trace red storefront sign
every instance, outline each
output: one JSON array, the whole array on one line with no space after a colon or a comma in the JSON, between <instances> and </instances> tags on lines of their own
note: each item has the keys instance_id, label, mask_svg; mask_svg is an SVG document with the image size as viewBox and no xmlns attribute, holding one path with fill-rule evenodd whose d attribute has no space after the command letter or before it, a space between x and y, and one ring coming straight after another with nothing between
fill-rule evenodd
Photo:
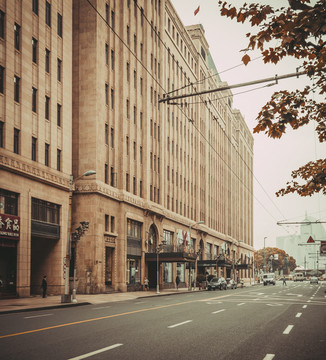
<instances>
[{"instance_id":1,"label":"red storefront sign","mask_svg":"<svg viewBox=\"0 0 326 360\"><path fill-rule=\"evenodd\" d=\"M20 240L20 217L12 215L2 214L0 214L0 239Z\"/></svg>"}]
</instances>

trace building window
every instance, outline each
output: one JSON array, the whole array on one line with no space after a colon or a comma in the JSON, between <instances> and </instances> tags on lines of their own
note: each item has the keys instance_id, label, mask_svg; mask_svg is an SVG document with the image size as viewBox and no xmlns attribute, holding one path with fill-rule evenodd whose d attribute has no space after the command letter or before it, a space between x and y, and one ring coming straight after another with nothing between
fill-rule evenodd
<instances>
[{"instance_id":1,"label":"building window","mask_svg":"<svg viewBox=\"0 0 326 360\"><path fill-rule=\"evenodd\" d=\"M111 89L111 108L113 111L114 107L114 89Z\"/></svg>"},{"instance_id":2,"label":"building window","mask_svg":"<svg viewBox=\"0 0 326 360\"><path fill-rule=\"evenodd\" d=\"M37 89L33 87L32 88L32 110L33 112L37 112Z\"/></svg>"},{"instance_id":3,"label":"building window","mask_svg":"<svg viewBox=\"0 0 326 360\"><path fill-rule=\"evenodd\" d=\"M46 50L45 61L45 70L48 74L50 71L50 52L47 48Z\"/></svg>"},{"instance_id":4,"label":"building window","mask_svg":"<svg viewBox=\"0 0 326 360\"><path fill-rule=\"evenodd\" d=\"M48 26L51 27L51 5L47 0L46 2L46 6L45 17L45 21Z\"/></svg>"},{"instance_id":5,"label":"building window","mask_svg":"<svg viewBox=\"0 0 326 360\"><path fill-rule=\"evenodd\" d=\"M109 136L108 125L106 122L105 127L105 144L108 145L109 145Z\"/></svg>"},{"instance_id":6,"label":"building window","mask_svg":"<svg viewBox=\"0 0 326 360\"><path fill-rule=\"evenodd\" d=\"M59 126L60 128L61 124L61 108L62 108L61 104L57 104L57 126Z\"/></svg>"},{"instance_id":7,"label":"building window","mask_svg":"<svg viewBox=\"0 0 326 360\"><path fill-rule=\"evenodd\" d=\"M113 216L111 216L111 232L114 233L115 229L115 217Z\"/></svg>"},{"instance_id":8,"label":"building window","mask_svg":"<svg viewBox=\"0 0 326 360\"><path fill-rule=\"evenodd\" d=\"M14 100L19 103L20 99L20 78L18 76L14 76Z\"/></svg>"},{"instance_id":9,"label":"building window","mask_svg":"<svg viewBox=\"0 0 326 360\"><path fill-rule=\"evenodd\" d=\"M49 120L50 112L50 98L47 96L45 96L45 119Z\"/></svg>"},{"instance_id":10,"label":"building window","mask_svg":"<svg viewBox=\"0 0 326 360\"><path fill-rule=\"evenodd\" d=\"M106 214L105 215L105 232L109 232L110 231L109 228L109 220L110 216Z\"/></svg>"},{"instance_id":11,"label":"building window","mask_svg":"<svg viewBox=\"0 0 326 360\"><path fill-rule=\"evenodd\" d=\"M0 10L0 37L3 38L4 38L5 34L5 14L4 12Z\"/></svg>"},{"instance_id":12,"label":"building window","mask_svg":"<svg viewBox=\"0 0 326 360\"><path fill-rule=\"evenodd\" d=\"M139 195L141 197L143 197L143 184L141 180L140 183L139 190L140 188Z\"/></svg>"},{"instance_id":13,"label":"building window","mask_svg":"<svg viewBox=\"0 0 326 360\"><path fill-rule=\"evenodd\" d=\"M114 148L114 130L115 129L111 128L111 147Z\"/></svg>"},{"instance_id":14,"label":"building window","mask_svg":"<svg viewBox=\"0 0 326 360\"><path fill-rule=\"evenodd\" d=\"M37 45L38 41L34 38L32 38L32 60L36 65L37 61Z\"/></svg>"},{"instance_id":15,"label":"building window","mask_svg":"<svg viewBox=\"0 0 326 360\"><path fill-rule=\"evenodd\" d=\"M61 171L61 150L59 149L57 149L57 170L60 171Z\"/></svg>"},{"instance_id":16,"label":"building window","mask_svg":"<svg viewBox=\"0 0 326 360\"><path fill-rule=\"evenodd\" d=\"M50 149L50 145L46 143L45 146L45 165L48 166L49 166L49 159L50 153L49 155Z\"/></svg>"},{"instance_id":17,"label":"building window","mask_svg":"<svg viewBox=\"0 0 326 360\"><path fill-rule=\"evenodd\" d=\"M114 61L115 59L114 52L115 51L111 50L111 70L114 70Z\"/></svg>"},{"instance_id":18,"label":"building window","mask_svg":"<svg viewBox=\"0 0 326 360\"><path fill-rule=\"evenodd\" d=\"M108 95L109 97L108 90L108 84L105 84L105 102L107 106L109 104L109 100Z\"/></svg>"},{"instance_id":19,"label":"building window","mask_svg":"<svg viewBox=\"0 0 326 360\"><path fill-rule=\"evenodd\" d=\"M37 139L34 137L32 137L32 150L31 157L33 161L36 161L37 157Z\"/></svg>"},{"instance_id":20,"label":"building window","mask_svg":"<svg viewBox=\"0 0 326 360\"><path fill-rule=\"evenodd\" d=\"M14 25L14 45L16 50L20 50L20 28L21 28L16 22Z\"/></svg>"},{"instance_id":21,"label":"building window","mask_svg":"<svg viewBox=\"0 0 326 360\"><path fill-rule=\"evenodd\" d=\"M105 174L104 175L105 179L104 179L106 184L108 184L108 164L105 164Z\"/></svg>"},{"instance_id":22,"label":"building window","mask_svg":"<svg viewBox=\"0 0 326 360\"><path fill-rule=\"evenodd\" d=\"M33 0L32 5L32 9L35 14L38 15L38 0Z\"/></svg>"},{"instance_id":23,"label":"building window","mask_svg":"<svg viewBox=\"0 0 326 360\"><path fill-rule=\"evenodd\" d=\"M107 44L105 44L105 50L106 64L107 66L109 63L109 45Z\"/></svg>"},{"instance_id":24,"label":"building window","mask_svg":"<svg viewBox=\"0 0 326 360\"><path fill-rule=\"evenodd\" d=\"M61 81L62 65L62 60L58 59L57 60L57 79L60 83Z\"/></svg>"},{"instance_id":25,"label":"building window","mask_svg":"<svg viewBox=\"0 0 326 360\"><path fill-rule=\"evenodd\" d=\"M0 121L0 148L3 148L4 146L4 122Z\"/></svg>"},{"instance_id":26,"label":"building window","mask_svg":"<svg viewBox=\"0 0 326 360\"><path fill-rule=\"evenodd\" d=\"M126 191L129 192L129 175L130 174L126 173Z\"/></svg>"},{"instance_id":27,"label":"building window","mask_svg":"<svg viewBox=\"0 0 326 360\"><path fill-rule=\"evenodd\" d=\"M62 39L62 26L63 24L62 19L62 15L58 13L57 16L58 14L57 19L57 31L58 37L59 35Z\"/></svg>"},{"instance_id":28,"label":"building window","mask_svg":"<svg viewBox=\"0 0 326 360\"><path fill-rule=\"evenodd\" d=\"M5 214L18 216L18 202L19 194L9 191L2 189L0 189L0 196L1 202L3 205L3 210Z\"/></svg>"},{"instance_id":29,"label":"building window","mask_svg":"<svg viewBox=\"0 0 326 360\"><path fill-rule=\"evenodd\" d=\"M115 21L115 15L114 11L111 11L111 26L114 31Z\"/></svg>"},{"instance_id":30,"label":"building window","mask_svg":"<svg viewBox=\"0 0 326 360\"><path fill-rule=\"evenodd\" d=\"M133 194L136 195L136 179L137 178L133 177Z\"/></svg>"},{"instance_id":31,"label":"building window","mask_svg":"<svg viewBox=\"0 0 326 360\"><path fill-rule=\"evenodd\" d=\"M15 128L14 129L14 153L19 154L19 150L20 134L20 130Z\"/></svg>"},{"instance_id":32,"label":"building window","mask_svg":"<svg viewBox=\"0 0 326 360\"><path fill-rule=\"evenodd\" d=\"M115 168L111 167L110 172L110 184L111 186L115 186L115 176L114 169Z\"/></svg>"},{"instance_id":33,"label":"building window","mask_svg":"<svg viewBox=\"0 0 326 360\"><path fill-rule=\"evenodd\" d=\"M129 83L130 79L130 64L127 62L126 66L127 80Z\"/></svg>"},{"instance_id":34,"label":"building window","mask_svg":"<svg viewBox=\"0 0 326 360\"><path fill-rule=\"evenodd\" d=\"M32 207L31 216L32 220L36 220L48 223L60 225L60 205L34 198L32 198Z\"/></svg>"},{"instance_id":35,"label":"building window","mask_svg":"<svg viewBox=\"0 0 326 360\"><path fill-rule=\"evenodd\" d=\"M143 150L141 145L140 147L140 164L142 164L143 160Z\"/></svg>"},{"instance_id":36,"label":"building window","mask_svg":"<svg viewBox=\"0 0 326 360\"><path fill-rule=\"evenodd\" d=\"M4 67L0 66L0 93L3 94L4 92L4 79L5 71Z\"/></svg>"},{"instance_id":37,"label":"building window","mask_svg":"<svg viewBox=\"0 0 326 360\"><path fill-rule=\"evenodd\" d=\"M129 138L130 137L126 136L126 154L129 155Z\"/></svg>"}]
</instances>

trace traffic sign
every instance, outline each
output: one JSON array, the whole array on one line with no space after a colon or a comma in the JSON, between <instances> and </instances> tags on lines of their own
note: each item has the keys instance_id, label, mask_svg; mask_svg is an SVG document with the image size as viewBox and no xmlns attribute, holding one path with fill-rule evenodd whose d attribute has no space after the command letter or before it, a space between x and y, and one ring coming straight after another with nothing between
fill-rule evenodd
<instances>
[{"instance_id":1,"label":"traffic sign","mask_svg":"<svg viewBox=\"0 0 326 360\"><path fill-rule=\"evenodd\" d=\"M308 243L315 243L314 238L313 240L312 236L310 236L307 242Z\"/></svg>"}]
</instances>

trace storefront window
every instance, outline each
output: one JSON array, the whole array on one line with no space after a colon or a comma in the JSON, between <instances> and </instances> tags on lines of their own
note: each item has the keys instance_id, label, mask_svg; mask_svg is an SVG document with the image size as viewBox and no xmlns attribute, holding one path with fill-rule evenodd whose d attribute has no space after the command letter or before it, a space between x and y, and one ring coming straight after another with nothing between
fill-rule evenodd
<instances>
[{"instance_id":1,"label":"storefront window","mask_svg":"<svg viewBox=\"0 0 326 360\"><path fill-rule=\"evenodd\" d=\"M179 275L180 281L181 282L185 282L185 264L181 263L177 263L177 275Z\"/></svg>"},{"instance_id":2,"label":"storefront window","mask_svg":"<svg viewBox=\"0 0 326 360\"><path fill-rule=\"evenodd\" d=\"M173 281L172 264L173 263L163 263L163 279L164 283L172 283Z\"/></svg>"},{"instance_id":3,"label":"storefront window","mask_svg":"<svg viewBox=\"0 0 326 360\"><path fill-rule=\"evenodd\" d=\"M59 221L60 205L34 198L32 198L32 219L58 225Z\"/></svg>"},{"instance_id":4,"label":"storefront window","mask_svg":"<svg viewBox=\"0 0 326 360\"><path fill-rule=\"evenodd\" d=\"M139 283L140 283L141 272L140 271L140 258L129 258L128 256L127 263L127 275L126 277L128 286L129 285Z\"/></svg>"}]
</instances>

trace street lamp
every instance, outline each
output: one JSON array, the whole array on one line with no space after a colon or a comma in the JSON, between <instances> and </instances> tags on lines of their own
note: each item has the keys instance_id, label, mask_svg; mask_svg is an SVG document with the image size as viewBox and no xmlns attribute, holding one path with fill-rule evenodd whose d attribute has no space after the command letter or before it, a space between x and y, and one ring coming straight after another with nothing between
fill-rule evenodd
<instances>
[{"instance_id":1,"label":"street lamp","mask_svg":"<svg viewBox=\"0 0 326 360\"><path fill-rule=\"evenodd\" d=\"M84 176L89 176L97 173L93 170L89 170L84 173L75 179L73 179L73 175L72 174L70 175L69 188L69 196L68 219L68 224L67 241L67 245L65 263L65 286L64 295L62 295L61 300L62 303L69 303L71 302L71 298L69 290L69 278L71 250L71 219L72 203L73 185L74 181L75 181Z\"/></svg>"},{"instance_id":2,"label":"street lamp","mask_svg":"<svg viewBox=\"0 0 326 360\"><path fill-rule=\"evenodd\" d=\"M160 294L159 287L159 255L160 253L163 249L164 245L166 245L166 241L164 240L157 246L156 250L157 256L157 292L155 293Z\"/></svg>"},{"instance_id":3,"label":"street lamp","mask_svg":"<svg viewBox=\"0 0 326 360\"><path fill-rule=\"evenodd\" d=\"M191 243L191 228L196 225L201 224L205 223L203 222L205 221L198 221L198 222L191 224L189 224L189 229L188 233L189 241L188 239L189 243L189 247ZM189 261L189 279L188 290L191 291L191 264Z\"/></svg>"}]
</instances>

